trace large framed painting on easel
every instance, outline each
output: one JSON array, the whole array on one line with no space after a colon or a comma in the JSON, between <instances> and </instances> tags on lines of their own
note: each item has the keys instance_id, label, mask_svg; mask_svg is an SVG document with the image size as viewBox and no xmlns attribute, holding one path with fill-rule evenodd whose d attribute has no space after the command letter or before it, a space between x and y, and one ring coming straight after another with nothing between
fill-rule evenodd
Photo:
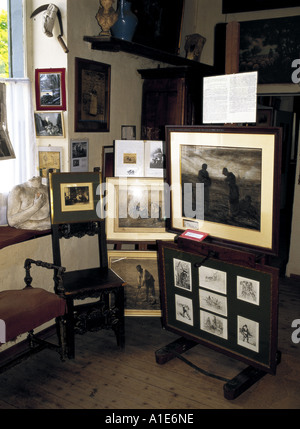
<instances>
[{"instance_id":1,"label":"large framed painting on easel","mask_svg":"<svg viewBox=\"0 0 300 429\"><path fill-rule=\"evenodd\" d=\"M203 126L166 126L167 142L166 148L167 170L167 182L170 187L170 214L167 227L169 231L178 233L188 229L192 229L207 233L214 239L231 244L238 244L248 249L253 249L269 254L278 254L278 233L280 186L281 140L281 128Z\"/></svg>"}]
</instances>

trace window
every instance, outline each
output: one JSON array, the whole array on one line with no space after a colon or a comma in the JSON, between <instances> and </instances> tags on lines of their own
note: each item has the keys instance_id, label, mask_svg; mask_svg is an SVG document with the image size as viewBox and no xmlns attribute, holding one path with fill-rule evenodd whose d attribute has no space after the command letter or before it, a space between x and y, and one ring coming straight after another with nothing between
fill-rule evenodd
<instances>
[{"instance_id":1,"label":"window","mask_svg":"<svg viewBox=\"0 0 300 429\"><path fill-rule=\"evenodd\" d=\"M7 32L7 40L3 35L3 43L8 42L8 60L9 78L0 80L5 84L6 90L6 99L1 107L1 128L6 126L15 154L16 158L8 160L0 160L0 225L6 224L6 206L7 196L12 187L28 180L35 174L35 152L36 146L34 128L32 97L32 86L30 80L24 76L24 49L23 42L24 38L23 29L23 0L0 0L0 10L6 8L8 17Z\"/></svg>"}]
</instances>

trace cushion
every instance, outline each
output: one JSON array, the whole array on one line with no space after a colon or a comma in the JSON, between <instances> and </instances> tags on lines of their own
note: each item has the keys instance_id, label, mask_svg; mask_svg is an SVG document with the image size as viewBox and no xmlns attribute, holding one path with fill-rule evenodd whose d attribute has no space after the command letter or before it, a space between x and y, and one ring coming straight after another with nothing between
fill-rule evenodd
<instances>
[{"instance_id":1,"label":"cushion","mask_svg":"<svg viewBox=\"0 0 300 429\"><path fill-rule=\"evenodd\" d=\"M20 290L8 290L0 292L0 319L5 322L6 334L6 343L19 335L27 332L51 320L56 317L65 315L66 311L66 304L65 300L54 293L52 293L40 288L27 288Z\"/></svg>"}]
</instances>

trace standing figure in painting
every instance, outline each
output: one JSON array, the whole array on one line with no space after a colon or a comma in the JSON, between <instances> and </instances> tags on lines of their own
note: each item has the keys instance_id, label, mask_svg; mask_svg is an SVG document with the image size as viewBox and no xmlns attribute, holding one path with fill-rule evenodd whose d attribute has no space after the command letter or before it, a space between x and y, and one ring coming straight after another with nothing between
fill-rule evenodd
<instances>
[{"instance_id":1,"label":"standing figure in painting","mask_svg":"<svg viewBox=\"0 0 300 429\"><path fill-rule=\"evenodd\" d=\"M153 299L150 301L152 305L156 303L155 294L155 280L153 276L147 269L142 269L141 265L137 265L136 268L138 272L138 289L141 289L144 285L146 288L146 301L149 301L149 293Z\"/></svg>"},{"instance_id":2,"label":"standing figure in painting","mask_svg":"<svg viewBox=\"0 0 300 429\"><path fill-rule=\"evenodd\" d=\"M210 191L211 181L209 174L207 170L207 165L205 162L203 165L202 163L202 168L198 173L198 180L199 182L204 184L204 212L208 212L209 210Z\"/></svg>"},{"instance_id":3,"label":"standing figure in painting","mask_svg":"<svg viewBox=\"0 0 300 429\"><path fill-rule=\"evenodd\" d=\"M239 208L239 189L237 185L236 184L236 179L235 175L231 172L230 173L226 167L224 167L222 173L222 174L227 177L225 178L225 182L229 187L229 202L230 212L231 216L235 216L238 214Z\"/></svg>"},{"instance_id":4,"label":"standing figure in painting","mask_svg":"<svg viewBox=\"0 0 300 429\"><path fill-rule=\"evenodd\" d=\"M118 18L118 14L112 6L113 2L113 0L100 0L100 6L98 11L96 15L96 19L99 25L102 29L100 33L101 38L102 37L110 37L111 33L110 28L114 25Z\"/></svg>"}]
</instances>

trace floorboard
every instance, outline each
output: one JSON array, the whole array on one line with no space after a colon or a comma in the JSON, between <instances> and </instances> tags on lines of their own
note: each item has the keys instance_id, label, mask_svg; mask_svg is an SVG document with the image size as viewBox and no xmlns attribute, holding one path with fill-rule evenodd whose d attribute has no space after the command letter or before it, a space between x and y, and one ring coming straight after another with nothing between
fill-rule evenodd
<instances>
[{"instance_id":1,"label":"floorboard","mask_svg":"<svg viewBox=\"0 0 300 429\"><path fill-rule=\"evenodd\" d=\"M221 409L225 410L300 409L300 344L294 344L291 340L292 329L291 324L294 319L300 318L300 282L283 279L280 284L279 311L278 348L283 355L275 376L268 374L239 397L232 401L226 400L223 393L224 382L204 375L184 362L176 358L163 365L156 364L155 351L175 340L179 337L161 327L160 318L152 317L126 317L126 346L124 350L118 349L113 333L109 331L95 332L76 337L76 358L62 363L57 354L52 351L45 350L12 368L0 375L0 410L14 410L18 409L75 410L128 410L132 409L157 410L210 410ZM198 345L185 353L184 357L197 366L216 375L230 379L237 375L247 365L202 346Z\"/></svg>"}]
</instances>

